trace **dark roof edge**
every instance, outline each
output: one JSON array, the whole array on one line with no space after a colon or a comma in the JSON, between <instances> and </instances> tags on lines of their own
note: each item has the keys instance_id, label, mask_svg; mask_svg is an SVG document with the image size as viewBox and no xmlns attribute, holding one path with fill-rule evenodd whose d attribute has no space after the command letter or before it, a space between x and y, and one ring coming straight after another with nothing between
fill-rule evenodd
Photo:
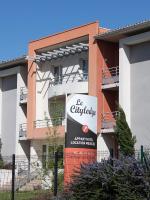
<instances>
[{"instance_id":1,"label":"dark roof edge","mask_svg":"<svg viewBox=\"0 0 150 200\"><path fill-rule=\"evenodd\" d=\"M150 20L147 20L140 22L130 25L124 26L126 27L119 28L112 30L106 32L95 36L94 38L97 39L106 39L110 37L117 36L119 36L121 34L129 33L133 31L140 30L142 28L150 27Z\"/></svg>"},{"instance_id":2,"label":"dark roof edge","mask_svg":"<svg viewBox=\"0 0 150 200\"><path fill-rule=\"evenodd\" d=\"M0 61L0 68L13 66L25 64L27 63L26 56L27 55L23 55L23 56L18 57L14 59L4 61Z\"/></svg>"}]
</instances>

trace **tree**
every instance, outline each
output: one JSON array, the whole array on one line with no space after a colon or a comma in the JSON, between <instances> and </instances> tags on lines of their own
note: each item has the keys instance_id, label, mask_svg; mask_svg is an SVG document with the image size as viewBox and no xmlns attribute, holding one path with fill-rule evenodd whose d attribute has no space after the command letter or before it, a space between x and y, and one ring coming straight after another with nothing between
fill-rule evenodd
<instances>
[{"instance_id":1,"label":"tree","mask_svg":"<svg viewBox=\"0 0 150 200\"><path fill-rule=\"evenodd\" d=\"M59 129L59 126L61 126L64 115L64 109L63 105L54 98L49 104L50 119L45 115L45 120L47 124L47 130L46 135L47 135L46 139L46 143L48 147L48 152L47 150L43 156L42 154L42 162L43 166L42 173L42 179L46 188L50 188L50 186L53 190L53 179L54 165L55 159L54 154L57 150L58 154L58 183L60 188L62 187L63 177L63 151L64 141L64 137L61 137ZM51 185L50 183L51 181Z\"/></svg>"},{"instance_id":2,"label":"tree","mask_svg":"<svg viewBox=\"0 0 150 200\"><path fill-rule=\"evenodd\" d=\"M0 140L0 160L2 158L1 153L2 145L1 138Z\"/></svg>"},{"instance_id":3,"label":"tree","mask_svg":"<svg viewBox=\"0 0 150 200\"><path fill-rule=\"evenodd\" d=\"M4 163L3 160L1 153L2 143L0 138L0 169L4 167Z\"/></svg>"},{"instance_id":4,"label":"tree","mask_svg":"<svg viewBox=\"0 0 150 200\"><path fill-rule=\"evenodd\" d=\"M127 155L129 156L134 154L134 146L136 142L136 140L135 136L133 136L131 131L126 120L126 117L124 112L122 108L119 105L119 113L116 119L116 123L115 132L116 137L119 147L120 153L127 156Z\"/></svg>"},{"instance_id":5,"label":"tree","mask_svg":"<svg viewBox=\"0 0 150 200\"><path fill-rule=\"evenodd\" d=\"M56 96L53 101L51 101L50 105L49 103L49 107L51 118L51 125L49 125L49 119L48 119L45 117L47 121L47 126L48 130L46 134L47 134L47 138L48 142L49 145L53 146L54 150L55 151L60 150L60 144L64 144L64 138L60 137L59 126L62 125L62 121L64 117L64 107L61 103L57 101Z\"/></svg>"},{"instance_id":6,"label":"tree","mask_svg":"<svg viewBox=\"0 0 150 200\"><path fill-rule=\"evenodd\" d=\"M72 182L69 187L67 191L67 195L66 193L64 199L73 200L86 200L84 199L93 200L99 199L108 200L139 200L148 199L149 193L149 188L146 186L150 184L150 173L146 174L145 168L135 158L125 156L127 157L123 157L119 160L113 159L113 164L109 161L103 160L102 162L83 165L82 164L80 170L77 170L73 177Z\"/></svg>"}]
</instances>

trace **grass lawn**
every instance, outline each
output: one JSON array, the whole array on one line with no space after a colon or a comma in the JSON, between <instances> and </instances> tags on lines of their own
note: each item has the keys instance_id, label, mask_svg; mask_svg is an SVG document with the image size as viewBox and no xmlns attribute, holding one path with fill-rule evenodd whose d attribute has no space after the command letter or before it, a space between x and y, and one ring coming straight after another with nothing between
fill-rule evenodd
<instances>
[{"instance_id":1,"label":"grass lawn","mask_svg":"<svg viewBox=\"0 0 150 200\"><path fill-rule=\"evenodd\" d=\"M32 191L20 192L16 192L15 195L15 200L31 200L29 199L33 200L36 199L34 200L38 199L38 200L42 199L44 200L46 195L47 198L48 194L50 197L50 192L48 191L42 191L38 190L36 191ZM11 200L11 192L0 192L0 200Z\"/></svg>"}]
</instances>

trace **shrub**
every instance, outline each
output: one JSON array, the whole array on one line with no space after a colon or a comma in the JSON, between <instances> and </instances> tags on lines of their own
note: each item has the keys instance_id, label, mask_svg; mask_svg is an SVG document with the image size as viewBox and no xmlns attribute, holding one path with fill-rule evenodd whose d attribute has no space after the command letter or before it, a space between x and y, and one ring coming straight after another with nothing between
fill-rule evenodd
<instances>
[{"instance_id":1,"label":"shrub","mask_svg":"<svg viewBox=\"0 0 150 200\"><path fill-rule=\"evenodd\" d=\"M0 160L0 169L9 169L7 170L12 169L12 163L8 162L9 163L4 162L2 158Z\"/></svg>"},{"instance_id":2,"label":"shrub","mask_svg":"<svg viewBox=\"0 0 150 200\"><path fill-rule=\"evenodd\" d=\"M141 164L132 157L124 157L119 160L113 160L113 166L111 161L103 161L99 163L90 164L81 166L80 171L76 171L73 177L73 180L68 189L67 196L66 193L64 199L75 200L86 200L84 199L92 200L96 200L100 199L107 200L143 200L148 198L149 192L150 178L150 174L146 172Z\"/></svg>"},{"instance_id":3,"label":"shrub","mask_svg":"<svg viewBox=\"0 0 150 200\"><path fill-rule=\"evenodd\" d=\"M136 140L135 136L133 136L131 131L126 120L126 117L124 112L122 108L120 106L118 110L119 111L119 115L117 117L116 122L115 133L116 137L119 147L120 153L127 156L130 156L134 154L134 146L136 142Z\"/></svg>"},{"instance_id":4,"label":"shrub","mask_svg":"<svg viewBox=\"0 0 150 200\"><path fill-rule=\"evenodd\" d=\"M3 169L4 167L4 162L2 158L0 160L0 169Z\"/></svg>"}]
</instances>

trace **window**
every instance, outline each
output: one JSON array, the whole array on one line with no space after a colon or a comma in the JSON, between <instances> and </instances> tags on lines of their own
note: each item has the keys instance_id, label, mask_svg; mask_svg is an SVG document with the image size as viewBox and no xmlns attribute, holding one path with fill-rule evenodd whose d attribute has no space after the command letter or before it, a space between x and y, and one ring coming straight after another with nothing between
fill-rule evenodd
<instances>
[{"instance_id":1,"label":"window","mask_svg":"<svg viewBox=\"0 0 150 200\"><path fill-rule=\"evenodd\" d=\"M62 66L54 66L54 83L55 85L63 83L62 82Z\"/></svg>"},{"instance_id":2,"label":"window","mask_svg":"<svg viewBox=\"0 0 150 200\"><path fill-rule=\"evenodd\" d=\"M80 61L80 68L82 75L82 80L87 80L88 76L88 60L86 59L81 58Z\"/></svg>"},{"instance_id":3,"label":"window","mask_svg":"<svg viewBox=\"0 0 150 200\"><path fill-rule=\"evenodd\" d=\"M88 61L84 59L82 61L82 68L83 74L86 74L87 76L88 70Z\"/></svg>"}]
</instances>

